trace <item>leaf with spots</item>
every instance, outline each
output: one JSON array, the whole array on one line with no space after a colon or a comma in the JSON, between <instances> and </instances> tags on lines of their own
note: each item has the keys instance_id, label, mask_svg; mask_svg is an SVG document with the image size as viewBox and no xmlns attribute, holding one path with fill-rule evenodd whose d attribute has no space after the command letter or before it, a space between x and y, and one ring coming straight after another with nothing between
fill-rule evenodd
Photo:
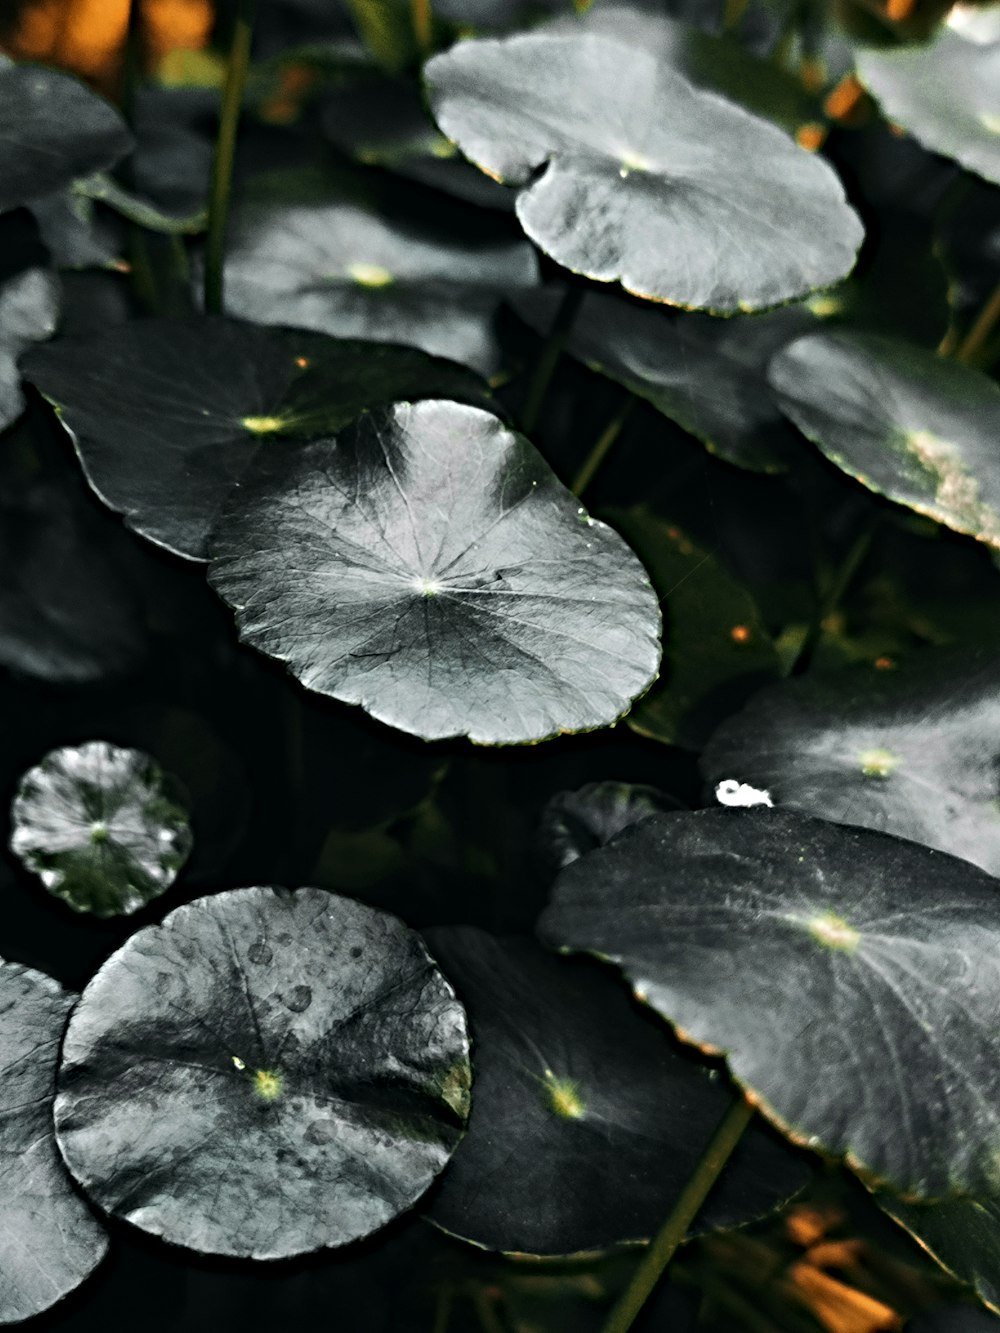
<instances>
[{"instance_id":1,"label":"leaf with spots","mask_svg":"<svg viewBox=\"0 0 1000 1333\"><path fill-rule=\"evenodd\" d=\"M413 1205L447 1161L464 1132L470 1076L464 1013L417 936L394 917L318 889L249 888L198 899L132 936L89 982L68 1026L59 1073L55 1115L58 1140L69 1169L95 1203L150 1233L202 1252L250 1258L280 1258L344 1244L370 1234Z\"/></svg>"},{"instance_id":2,"label":"leaf with spots","mask_svg":"<svg viewBox=\"0 0 1000 1333\"><path fill-rule=\"evenodd\" d=\"M614 974L587 961L561 958L524 939L498 939L470 926L427 931L428 945L467 1008L472 1038L475 1095L467 1134L429 1202L428 1216L445 1230L489 1249L551 1255L603 1249L623 1242L646 1240L659 1229L733 1098L726 1080L679 1048L663 1025L636 1005ZM804 1159L762 1128L751 1130L696 1219L692 1232L739 1225L780 1206L806 1183L810 1171Z\"/></svg>"},{"instance_id":3,"label":"leaf with spots","mask_svg":"<svg viewBox=\"0 0 1000 1333\"><path fill-rule=\"evenodd\" d=\"M233 496L215 539L210 574L212 585L235 609L243 640L285 663L308 688L363 707L377 719L428 740L463 735L486 744L521 743L612 724L655 677L659 659L659 611L645 571L617 532L592 519L555 477L530 442L481 409L444 401L429 401L370 414L337 441L262 453Z\"/></svg>"},{"instance_id":4,"label":"leaf with spots","mask_svg":"<svg viewBox=\"0 0 1000 1333\"><path fill-rule=\"evenodd\" d=\"M732 778L768 792L774 804L839 822L888 832L964 858L1000 876L1000 662L993 654L930 650L888 672L862 668L823 675L813 674L773 686L754 696L741 713L727 720L711 739L701 758L701 770L712 786Z\"/></svg>"},{"instance_id":5,"label":"leaf with spots","mask_svg":"<svg viewBox=\"0 0 1000 1333\"><path fill-rule=\"evenodd\" d=\"M55 404L64 426L71 433L90 485L111 508L123 513L134 530L181 556L205 560L207 536L229 491L261 447L282 448L288 441L328 437L370 408L403 398L445 394L464 400L485 401L487 388L472 372L411 348L331 338L320 334L259 327L236 320L206 317L144 319L86 337L58 340L23 357L22 372Z\"/></svg>"},{"instance_id":6,"label":"leaf with spots","mask_svg":"<svg viewBox=\"0 0 1000 1333\"><path fill-rule=\"evenodd\" d=\"M724 1054L731 1073L767 1116L795 1140L845 1159L866 1179L886 1181L911 1197L934 1198L994 1189L1000 1178L1000 896L997 880L967 862L885 834L828 823L781 809L713 810L656 816L562 871L539 929L544 940L565 948L596 953L620 965L637 991L688 1040L704 1050Z\"/></svg>"},{"instance_id":7,"label":"leaf with spots","mask_svg":"<svg viewBox=\"0 0 1000 1333\"><path fill-rule=\"evenodd\" d=\"M175 790L177 784L146 754L97 740L78 747L65 747L51 752L21 777L11 812L11 849L29 870L37 874L50 892L76 909L104 917L134 913L171 886L189 854L193 843L187 815Z\"/></svg>"},{"instance_id":8,"label":"leaf with spots","mask_svg":"<svg viewBox=\"0 0 1000 1333\"><path fill-rule=\"evenodd\" d=\"M596 33L542 34L460 43L425 66L431 109L442 131L487 174L518 189L516 213L527 234L559 264L601 282L617 282L636 295L685 307L730 312L774 306L839 280L851 270L864 232L833 171L774 125L691 83L661 56Z\"/></svg>"},{"instance_id":9,"label":"leaf with spots","mask_svg":"<svg viewBox=\"0 0 1000 1333\"><path fill-rule=\"evenodd\" d=\"M73 1188L56 1148L52 1120L57 1054L64 1027L75 997L65 992L49 977L13 962L0 962L0 1117L3 1127L0 1171L0 1324L17 1323L38 1314L80 1285L103 1258L108 1246L103 1228Z\"/></svg>"},{"instance_id":10,"label":"leaf with spots","mask_svg":"<svg viewBox=\"0 0 1000 1333\"><path fill-rule=\"evenodd\" d=\"M966 39L945 25L930 43L858 51L857 75L880 104L887 117L911 133L924 147L957 160L961 165L998 185L1000 180L1000 40L985 45Z\"/></svg>"},{"instance_id":11,"label":"leaf with spots","mask_svg":"<svg viewBox=\"0 0 1000 1333\"><path fill-rule=\"evenodd\" d=\"M770 381L783 411L838 467L874 491L967 535L1000 549L1000 473L995 442L1000 431L1000 387L982 373L900 340L871 334L825 333L807 335L780 351L771 364Z\"/></svg>"}]
</instances>

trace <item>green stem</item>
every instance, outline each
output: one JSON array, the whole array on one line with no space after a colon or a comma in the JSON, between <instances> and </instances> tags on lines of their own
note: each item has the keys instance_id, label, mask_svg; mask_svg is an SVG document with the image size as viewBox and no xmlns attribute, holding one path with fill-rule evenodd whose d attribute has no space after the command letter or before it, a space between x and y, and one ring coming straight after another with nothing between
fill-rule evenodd
<instances>
[{"instance_id":1,"label":"green stem","mask_svg":"<svg viewBox=\"0 0 1000 1333\"><path fill-rule=\"evenodd\" d=\"M441 1287L437 1299L432 1333L446 1333L451 1323L451 1319L454 1303L454 1287L449 1284Z\"/></svg>"},{"instance_id":2,"label":"green stem","mask_svg":"<svg viewBox=\"0 0 1000 1333\"><path fill-rule=\"evenodd\" d=\"M824 624L837 608L849 588L870 551L881 516L877 511L855 540L835 574L820 604L810 629L787 671L788 676L802 672L808 665L822 636Z\"/></svg>"},{"instance_id":3,"label":"green stem","mask_svg":"<svg viewBox=\"0 0 1000 1333\"><path fill-rule=\"evenodd\" d=\"M612 1310L601 1333L626 1333L631 1327L686 1234L694 1219L753 1117L755 1108L738 1093L737 1098L725 1115L709 1143L697 1167L685 1186L665 1224L651 1242L629 1285Z\"/></svg>"},{"instance_id":4,"label":"green stem","mask_svg":"<svg viewBox=\"0 0 1000 1333\"><path fill-rule=\"evenodd\" d=\"M544 398L584 297L584 288L573 286L566 289L549 334L543 346L526 395L522 415L522 428L525 433L530 433L536 425Z\"/></svg>"},{"instance_id":5,"label":"green stem","mask_svg":"<svg viewBox=\"0 0 1000 1333\"><path fill-rule=\"evenodd\" d=\"M1000 318L1000 282L996 287L980 311L967 334L954 355L954 359L967 365L975 362Z\"/></svg>"},{"instance_id":6,"label":"green stem","mask_svg":"<svg viewBox=\"0 0 1000 1333\"><path fill-rule=\"evenodd\" d=\"M423 56L428 56L433 48L433 18L430 0L410 0L411 17L416 41L418 49Z\"/></svg>"},{"instance_id":7,"label":"green stem","mask_svg":"<svg viewBox=\"0 0 1000 1333\"><path fill-rule=\"evenodd\" d=\"M597 440L572 481L570 488L577 497L581 497L600 468L631 414L636 402L635 397L629 396Z\"/></svg>"},{"instance_id":8,"label":"green stem","mask_svg":"<svg viewBox=\"0 0 1000 1333\"><path fill-rule=\"evenodd\" d=\"M225 237L229 209L236 138L249 64L253 30L255 0L238 0L238 10L227 67L211 181L204 281L204 304L206 312L218 314L223 312L223 277Z\"/></svg>"}]
</instances>

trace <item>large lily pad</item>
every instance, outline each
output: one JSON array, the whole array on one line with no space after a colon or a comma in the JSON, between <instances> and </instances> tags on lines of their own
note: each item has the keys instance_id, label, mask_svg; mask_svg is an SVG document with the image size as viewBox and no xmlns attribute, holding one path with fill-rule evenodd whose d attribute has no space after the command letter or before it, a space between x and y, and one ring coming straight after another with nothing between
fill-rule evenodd
<instances>
[{"instance_id":1,"label":"large lily pad","mask_svg":"<svg viewBox=\"0 0 1000 1333\"><path fill-rule=\"evenodd\" d=\"M4 1220L0 1232L0 1324L16 1323L40 1313L78 1286L101 1260L108 1248L104 1230L74 1190L56 1149L52 1120L56 1062L62 1032L74 998L47 976L15 963L3 962L0 966L0 1111L3 1122L3 1151L0 1169L0 1206Z\"/></svg>"},{"instance_id":2,"label":"large lily pad","mask_svg":"<svg viewBox=\"0 0 1000 1333\"><path fill-rule=\"evenodd\" d=\"M607 1248L620 1242L646 1240L659 1229L733 1099L726 1080L678 1051L661 1024L643 1014L614 976L588 962L558 958L527 939L498 939L469 926L428 931L428 944L467 1008L472 1036L475 1096L467 1134L430 1201L427 1215L444 1229L490 1249L552 1255ZM808 1179L808 1167L778 1140L758 1129L748 1135L692 1226L695 1232L747 1222L788 1200Z\"/></svg>"},{"instance_id":3,"label":"large lily pad","mask_svg":"<svg viewBox=\"0 0 1000 1333\"><path fill-rule=\"evenodd\" d=\"M657 816L563 870L542 923L543 938L568 948L592 951L619 963L641 995L691 1043L725 1054L733 1076L791 1137L846 1159L868 1178L883 1178L915 1197L939 1197L994 1188L1000 1176L1000 896L996 880L965 861L868 829L848 828L777 809L715 810Z\"/></svg>"},{"instance_id":4,"label":"large lily pad","mask_svg":"<svg viewBox=\"0 0 1000 1333\"><path fill-rule=\"evenodd\" d=\"M618 282L637 295L682 306L728 312L773 306L839 280L852 268L863 230L830 166L798 147L783 131L713 94L694 87L666 61L600 34L534 35L461 43L425 67L432 109L443 132L489 175L520 189L516 212L529 237L561 264L598 281Z\"/></svg>"},{"instance_id":5,"label":"large lily pad","mask_svg":"<svg viewBox=\"0 0 1000 1333\"><path fill-rule=\"evenodd\" d=\"M209 579L236 611L243 639L284 662L308 688L363 707L381 721L429 739L463 735L484 743L520 743L611 724L652 681L659 661L659 609L644 570L619 535L587 515L527 440L481 409L440 400L397 406L364 418L335 445L328 442L262 455L233 496L215 542Z\"/></svg>"},{"instance_id":6,"label":"large lily pad","mask_svg":"<svg viewBox=\"0 0 1000 1333\"><path fill-rule=\"evenodd\" d=\"M981 44L966 39L944 26L930 43L858 51L857 61L858 76L881 105L885 114L914 135L925 147L948 156L992 182L1000 185L1000 99L996 93L1000 83L1000 42Z\"/></svg>"},{"instance_id":7,"label":"large lily pad","mask_svg":"<svg viewBox=\"0 0 1000 1333\"><path fill-rule=\"evenodd\" d=\"M123 119L112 105L66 74L37 65L16 65L2 60L0 64L0 123L5 127L0 144L0 213L65 187L75 179L109 167L125 155L133 143Z\"/></svg>"},{"instance_id":8,"label":"large lily pad","mask_svg":"<svg viewBox=\"0 0 1000 1333\"><path fill-rule=\"evenodd\" d=\"M995 441L1000 433L1000 388L984 374L899 340L870 334L838 332L807 335L780 351L771 364L770 379L784 413L839 467L871 489L993 547L1000 548L1000 472Z\"/></svg>"},{"instance_id":9,"label":"large lily pad","mask_svg":"<svg viewBox=\"0 0 1000 1333\"><path fill-rule=\"evenodd\" d=\"M701 769L712 785L736 779L768 793L773 803L842 823L878 829L960 856L1000 876L1000 660L964 650L932 654L889 671L860 670L810 676L778 684L756 695L740 714L724 722L702 755Z\"/></svg>"},{"instance_id":10,"label":"large lily pad","mask_svg":"<svg viewBox=\"0 0 1000 1333\"><path fill-rule=\"evenodd\" d=\"M186 811L180 806L171 781L148 755L95 740L79 747L65 747L50 752L20 779L11 814L11 849L29 869L38 874L48 890L77 910L107 916L134 913L172 885L192 847Z\"/></svg>"},{"instance_id":11,"label":"large lily pad","mask_svg":"<svg viewBox=\"0 0 1000 1333\"><path fill-rule=\"evenodd\" d=\"M241 211L226 260L226 306L235 314L266 324L284 324L323 331L338 336L408 344L490 374L499 368L499 354L492 322L503 294L537 283L537 264L531 248L521 242L481 240L412 222L398 223L359 203L339 202L253 204Z\"/></svg>"},{"instance_id":12,"label":"large lily pad","mask_svg":"<svg viewBox=\"0 0 1000 1333\"><path fill-rule=\"evenodd\" d=\"M244 1257L275 1258L347 1243L373 1231L414 1204L441 1169L459 1141L468 1107L468 1048L463 1011L416 936L393 917L315 888L290 892L254 887L217 894L177 909L160 925L138 931L94 976L73 1013L64 1044L55 1111L58 1141L70 1169L96 1203L147 1231L193 1249Z\"/></svg>"},{"instance_id":13,"label":"large lily pad","mask_svg":"<svg viewBox=\"0 0 1000 1333\"><path fill-rule=\"evenodd\" d=\"M21 370L57 407L95 491L139 533L189 559L206 559L207 536L228 492L263 445L274 451L291 441L329 436L367 409L404 397L442 394L482 402L486 388L471 372L409 348L334 339L313 333L264 328L219 317L145 319L87 337L58 340L23 357Z\"/></svg>"}]
</instances>

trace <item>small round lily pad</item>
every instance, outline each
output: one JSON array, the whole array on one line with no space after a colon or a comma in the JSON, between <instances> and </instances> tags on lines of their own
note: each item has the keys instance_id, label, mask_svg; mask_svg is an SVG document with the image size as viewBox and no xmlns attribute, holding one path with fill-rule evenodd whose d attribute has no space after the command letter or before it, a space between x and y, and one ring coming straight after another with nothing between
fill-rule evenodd
<instances>
[{"instance_id":1,"label":"small round lily pad","mask_svg":"<svg viewBox=\"0 0 1000 1333\"><path fill-rule=\"evenodd\" d=\"M952 158L995 184L1000 184L1000 99L996 93L1000 83L1000 42L982 44L968 40L946 26L942 27L931 42L858 51L857 75L880 104L887 117L910 132L924 147Z\"/></svg>"},{"instance_id":2,"label":"small round lily pad","mask_svg":"<svg viewBox=\"0 0 1000 1333\"><path fill-rule=\"evenodd\" d=\"M659 608L644 569L616 532L591 518L529 443L487 411L435 399L413 405L404 403L366 417L337 441L263 453L234 495L217 532L209 577L215 589L235 608L243 639L286 664L308 688L360 706L383 722L430 740L463 735L487 744L528 742L611 724L654 679L659 659Z\"/></svg>"},{"instance_id":3,"label":"small round lily pad","mask_svg":"<svg viewBox=\"0 0 1000 1333\"><path fill-rule=\"evenodd\" d=\"M206 316L144 319L84 337L59 339L22 357L22 373L55 404L64 426L71 433L91 486L110 507L124 514L135 531L191 560L206 558L207 535L229 491L260 448L284 448L288 441L330 436L367 409L404 397L444 394L464 400L483 401L486 387L471 371L408 347L354 341Z\"/></svg>"},{"instance_id":4,"label":"small round lily pad","mask_svg":"<svg viewBox=\"0 0 1000 1333\"><path fill-rule=\"evenodd\" d=\"M159 924L139 931L95 974L72 1016L64 1043L55 1112L58 1141L68 1166L89 1196L105 1210L174 1243L204 1252L254 1258L279 1258L349 1243L377 1229L415 1203L447 1161L464 1132L470 1075L464 1013L417 936L394 917L318 889L252 888L225 892L184 905Z\"/></svg>"},{"instance_id":5,"label":"small round lily pad","mask_svg":"<svg viewBox=\"0 0 1000 1333\"><path fill-rule=\"evenodd\" d=\"M461 42L424 67L432 111L442 131L488 175L519 189L516 212L527 234L561 265L601 282L617 282L636 295L681 306L729 312L774 306L841 279L851 270L864 232L831 168L773 125L714 94L695 87L664 58L597 33L543 34Z\"/></svg>"},{"instance_id":6,"label":"small round lily pad","mask_svg":"<svg viewBox=\"0 0 1000 1333\"><path fill-rule=\"evenodd\" d=\"M1000 1179L1000 899L996 880L970 863L888 835L813 819L785 810L759 807L654 816L612 843L571 864L558 878L540 929L543 939L566 948L593 952L619 964L641 996L691 1043L725 1056L730 1070L758 1106L796 1140L845 1159L868 1179L882 1179L914 1198L932 1198L993 1190Z\"/></svg>"},{"instance_id":7,"label":"small round lily pad","mask_svg":"<svg viewBox=\"0 0 1000 1333\"><path fill-rule=\"evenodd\" d=\"M52 1119L56 1064L61 1036L75 997L63 991L51 978L15 963L0 961L0 1116L3 1126L3 1149L0 1173L0 1324L16 1323L36 1315L79 1286L102 1259L108 1246L104 1229L74 1189L56 1148Z\"/></svg>"},{"instance_id":8,"label":"small round lily pad","mask_svg":"<svg viewBox=\"0 0 1000 1333\"><path fill-rule=\"evenodd\" d=\"M771 363L769 377L783 411L829 459L868 488L952 528L1000 549L1000 465L995 444L1000 431L1000 387L984 374L901 340L872 334L839 332L810 334L786 346Z\"/></svg>"},{"instance_id":9,"label":"small round lily pad","mask_svg":"<svg viewBox=\"0 0 1000 1333\"><path fill-rule=\"evenodd\" d=\"M963 857L993 874L1000 874L1000 664L991 654L945 651L930 653L887 672L863 669L809 675L775 685L755 695L741 712L723 723L701 756L701 770L712 786L731 779L768 792L773 803L830 820L882 830Z\"/></svg>"},{"instance_id":10,"label":"small round lily pad","mask_svg":"<svg viewBox=\"0 0 1000 1333\"><path fill-rule=\"evenodd\" d=\"M469 926L427 931L427 942L467 1008L472 1035L475 1094L468 1132L430 1200L427 1213L442 1228L488 1249L550 1255L600 1249L653 1236L668 1214L734 1096L726 1080L677 1049L667 1030L634 1002L616 977L589 961L559 958L529 940L496 938ZM749 1133L694 1222L693 1232L737 1225L769 1212L804 1186L810 1168L777 1137L757 1127Z\"/></svg>"},{"instance_id":11,"label":"small round lily pad","mask_svg":"<svg viewBox=\"0 0 1000 1333\"><path fill-rule=\"evenodd\" d=\"M187 815L171 788L173 784L147 754L97 740L78 747L65 747L50 752L21 778L11 812L11 850L52 892L76 910L106 916L134 913L171 886L191 850L192 840Z\"/></svg>"}]
</instances>

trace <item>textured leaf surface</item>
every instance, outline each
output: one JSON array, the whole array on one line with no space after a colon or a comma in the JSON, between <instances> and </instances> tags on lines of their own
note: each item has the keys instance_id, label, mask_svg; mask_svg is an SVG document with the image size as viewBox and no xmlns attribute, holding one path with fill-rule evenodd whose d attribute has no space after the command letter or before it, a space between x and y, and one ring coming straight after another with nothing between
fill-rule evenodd
<instances>
[{"instance_id":1,"label":"textured leaf surface","mask_svg":"<svg viewBox=\"0 0 1000 1333\"><path fill-rule=\"evenodd\" d=\"M541 35L461 43L425 66L432 109L443 132L489 175L520 189L516 213L529 236L562 265L599 281L618 282L637 295L678 305L729 312L778 304L841 279L852 267L863 230L830 166L805 152L775 126L692 84L661 58L597 34Z\"/></svg>"},{"instance_id":2,"label":"textured leaf surface","mask_svg":"<svg viewBox=\"0 0 1000 1333\"><path fill-rule=\"evenodd\" d=\"M444 1229L489 1249L544 1254L565 1254L650 1238L662 1224L733 1099L725 1079L677 1051L664 1028L637 1007L615 977L593 965L552 955L526 939L500 940L472 927L428 931L428 944L468 1010L473 1046L475 1094L468 1132L430 1201L428 1215ZM809 1168L778 1139L756 1128L746 1138L693 1224L694 1232L744 1223L779 1206L806 1183Z\"/></svg>"},{"instance_id":3,"label":"textured leaf surface","mask_svg":"<svg viewBox=\"0 0 1000 1333\"><path fill-rule=\"evenodd\" d=\"M133 141L123 120L113 106L70 76L41 66L1 63L0 68L0 125L4 126L0 141L0 213L67 186L72 180L111 166L128 152Z\"/></svg>"},{"instance_id":4,"label":"textured leaf surface","mask_svg":"<svg viewBox=\"0 0 1000 1333\"><path fill-rule=\"evenodd\" d=\"M712 785L731 778L767 791L774 803L837 822L882 830L961 857L997 875L1000 864L1000 661L982 654L977 657L962 653L940 652L892 671L842 672L826 677L812 675L776 685L755 696L740 714L724 723L701 756L702 772Z\"/></svg>"},{"instance_id":5,"label":"textured leaf surface","mask_svg":"<svg viewBox=\"0 0 1000 1333\"><path fill-rule=\"evenodd\" d=\"M481 401L486 389L471 372L408 348L335 339L312 333L263 328L215 316L183 319L150 319L35 349L21 360L23 373L58 407L63 424L71 432L90 484L110 507L125 514L133 529L178 554L194 559L206 559L207 536L229 491L260 448L279 449L288 441L330 436L366 409L402 398L442 394Z\"/></svg>"},{"instance_id":6,"label":"textured leaf surface","mask_svg":"<svg viewBox=\"0 0 1000 1333\"><path fill-rule=\"evenodd\" d=\"M243 639L286 664L308 688L363 707L381 721L431 740L463 734L483 743L517 743L611 724L648 685L657 670L659 613L646 573L618 534L589 517L528 442L486 411L441 400L370 414L340 440L264 454L235 494L217 534L210 574L214 587L235 608Z\"/></svg>"},{"instance_id":7,"label":"textured leaf surface","mask_svg":"<svg viewBox=\"0 0 1000 1333\"><path fill-rule=\"evenodd\" d=\"M590 783L577 790L559 792L547 802L539 824L538 841L545 859L556 869L560 869L610 841L612 837L653 814L682 808L674 798L650 785L610 781Z\"/></svg>"},{"instance_id":8,"label":"textured leaf surface","mask_svg":"<svg viewBox=\"0 0 1000 1333\"><path fill-rule=\"evenodd\" d=\"M45 975L9 961L0 963L0 1115L3 1125L3 1152L0 1161L0 1323L15 1323L36 1315L76 1288L102 1259L108 1247L103 1229L73 1188L56 1147L51 1116L58 1046L74 998Z\"/></svg>"},{"instance_id":9,"label":"textured leaf surface","mask_svg":"<svg viewBox=\"0 0 1000 1333\"><path fill-rule=\"evenodd\" d=\"M96 741L52 751L20 779L11 814L12 825L11 848L28 869L38 874L48 890L77 910L107 916L134 913L172 885L191 849L191 835L186 814L171 790L171 783L148 754Z\"/></svg>"},{"instance_id":10,"label":"textured leaf surface","mask_svg":"<svg viewBox=\"0 0 1000 1333\"><path fill-rule=\"evenodd\" d=\"M492 321L503 293L537 283L537 263L532 249L521 242L479 240L409 221L400 224L356 203L264 204L247 208L241 215L226 261L226 300L232 313L266 324L287 324L348 337L407 344L470 366L482 373L493 373L500 362Z\"/></svg>"},{"instance_id":11,"label":"textured leaf surface","mask_svg":"<svg viewBox=\"0 0 1000 1333\"><path fill-rule=\"evenodd\" d=\"M771 364L770 378L782 409L831 461L871 489L995 548L1000 547L1000 465L995 444L1000 432L1000 388L984 374L904 342L871 334L810 334L780 351Z\"/></svg>"},{"instance_id":12,"label":"textured leaf surface","mask_svg":"<svg viewBox=\"0 0 1000 1333\"><path fill-rule=\"evenodd\" d=\"M952 158L993 183L1000 184L1000 42L981 44L965 39L944 26L931 43L859 51L857 58L858 76L881 105L886 116L910 132L923 146Z\"/></svg>"},{"instance_id":13,"label":"textured leaf surface","mask_svg":"<svg viewBox=\"0 0 1000 1333\"><path fill-rule=\"evenodd\" d=\"M95 975L73 1013L64 1045L56 1107L57 1138L71 1171L97 1204L145 1230L194 1249L243 1257L274 1258L340 1245L370 1233L414 1204L446 1162L459 1139L468 1107L468 1049L463 1011L417 937L395 918L315 888L288 892L254 888L224 892L181 907L158 925L138 931Z\"/></svg>"},{"instance_id":14,"label":"textured leaf surface","mask_svg":"<svg viewBox=\"0 0 1000 1333\"><path fill-rule=\"evenodd\" d=\"M967 862L870 830L843 827L777 809L715 810L657 816L562 871L540 928L544 939L562 946L598 953L620 964L636 988L688 1041L725 1053L732 1074L788 1133L916 1196L931 1197L995 1188L1000 1172L1000 898L997 881Z\"/></svg>"}]
</instances>

